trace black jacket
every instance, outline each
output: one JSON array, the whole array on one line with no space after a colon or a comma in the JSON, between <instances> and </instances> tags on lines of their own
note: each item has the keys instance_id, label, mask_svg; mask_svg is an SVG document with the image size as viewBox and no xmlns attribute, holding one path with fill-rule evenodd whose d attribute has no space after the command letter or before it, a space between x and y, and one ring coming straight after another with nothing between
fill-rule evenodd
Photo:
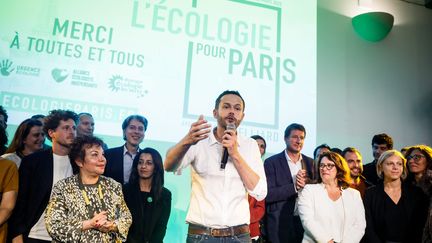
<instances>
[{"instance_id":1,"label":"black jacket","mask_svg":"<svg viewBox=\"0 0 432 243\"><path fill-rule=\"evenodd\" d=\"M36 152L28 156L24 157L20 165L19 172L19 188L17 200L15 208L9 222L9 231L10 237L14 238L16 236L22 234L26 237L31 229L37 222L46 208L48 204L50 197L53 184L53 153L51 149Z\"/></svg>"},{"instance_id":2,"label":"black jacket","mask_svg":"<svg viewBox=\"0 0 432 243\"><path fill-rule=\"evenodd\" d=\"M362 242L369 243L381 243L386 241L385 229L385 200L387 196L384 190L384 186L382 182L379 182L376 186L372 186L366 190L364 201L366 220L367 223L364 237L363 237ZM421 242L422 235L428 210L428 199L421 189L412 185L403 182L402 187L402 194L400 200L404 200L404 209L409 220L406 224L408 227L405 234L408 237L402 241L405 243L414 243Z\"/></svg>"},{"instance_id":3,"label":"black jacket","mask_svg":"<svg viewBox=\"0 0 432 243\"><path fill-rule=\"evenodd\" d=\"M104 151L105 159L106 157L107 162L104 173L104 175L113 179L122 184L126 184L124 182L124 145L122 145L122 146L109 149Z\"/></svg>"},{"instance_id":4,"label":"black jacket","mask_svg":"<svg viewBox=\"0 0 432 243\"><path fill-rule=\"evenodd\" d=\"M162 243L164 238L171 209L171 192L164 187L162 188L161 197L158 201L153 201L145 206L141 197L140 192L139 185L135 185L128 183L123 188L125 200L128 207L132 215L133 222L129 230L128 237L126 242L131 243L140 243L144 242L157 243ZM149 195L153 195L152 191Z\"/></svg>"},{"instance_id":5,"label":"black jacket","mask_svg":"<svg viewBox=\"0 0 432 243\"><path fill-rule=\"evenodd\" d=\"M363 171L362 175L366 178L367 181L373 185L376 185L380 180L377 174L376 167L376 162L375 160L363 166Z\"/></svg>"}]
</instances>

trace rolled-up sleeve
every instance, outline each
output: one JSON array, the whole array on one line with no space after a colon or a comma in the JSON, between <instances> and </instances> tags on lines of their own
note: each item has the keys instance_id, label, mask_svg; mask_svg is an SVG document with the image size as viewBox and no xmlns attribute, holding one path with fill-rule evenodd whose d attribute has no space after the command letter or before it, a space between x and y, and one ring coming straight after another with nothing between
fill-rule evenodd
<instances>
[{"instance_id":1,"label":"rolled-up sleeve","mask_svg":"<svg viewBox=\"0 0 432 243\"><path fill-rule=\"evenodd\" d=\"M264 200L267 195L267 181L263 163L261 157L258 146L254 140L251 146L251 152L250 152L252 156L251 160L248 164L256 174L258 174L259 178L260 178L257 184L253 190L248 190L249 195L253 197L258 201Z\"/></svg>"},{"instance_id":2,"label":"rolled-up sleeve","mask_svg":"<svg viewBox=\"0 0 432 243\"><path fill-rule=\"evenodd\" d=\"M190 165L194 158L194 155L196 151L196 145L194 145L190 147L181 160L179 166L174 170L174 174L177 175L182 175L182 170L186 168Z\"/></svg>"}]
</instances>

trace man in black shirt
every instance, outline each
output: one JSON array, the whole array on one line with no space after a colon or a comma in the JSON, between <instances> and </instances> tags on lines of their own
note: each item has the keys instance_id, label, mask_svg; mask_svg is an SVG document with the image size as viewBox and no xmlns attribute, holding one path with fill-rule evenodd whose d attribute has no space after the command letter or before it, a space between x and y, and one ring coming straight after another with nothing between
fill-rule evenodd
<instances>
[{"instance_id":1,"label":"man in black shirt","mask_svg":"<svg viewBox=\"0 0 432 243\"><path fill-rule=\"evenodd\" d=\"M374 160L371 162L365 165L364 166L363 176L367 179L366 180L374 185L376 185L378 181L378 177L376 169L376 164L378 159L381 155L385 151L393 149L393 139L388 135L384 133L380 134L378 134L373 137L372 142L372 148Z\"/></svg>"}]
</instances>

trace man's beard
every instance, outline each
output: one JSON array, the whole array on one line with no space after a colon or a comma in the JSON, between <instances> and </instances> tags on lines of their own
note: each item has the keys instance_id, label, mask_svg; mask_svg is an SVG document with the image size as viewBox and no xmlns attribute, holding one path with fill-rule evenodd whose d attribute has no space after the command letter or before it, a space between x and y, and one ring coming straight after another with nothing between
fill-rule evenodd
<instances>
[{"instance_id":1,"label":"man's beard","mask_svg":"<svg viewBox=\"0 0 432 243\"><path fill-rule=\"evenodd\" d=\"M68 144L60 141L57 141L56 143L63 147L70 149L71 147L72 143Z\"/></svg>"},{"instance_id":2,"label":"man's beard","mask_svg":"<svg viewBox=\"0 0 432 243\"><path fill-rule=\"evenodd\" d=\"M226 121L227 117L223 118L219 116L218 115L217 121L219 125L220 123L225 130L227 129L227 125L228 123ZM241 121L236 120L238 119L232 118L234 121L231 123L235 124L236 129L239 126L240 122Z\"/></svg>"}]
</instances>

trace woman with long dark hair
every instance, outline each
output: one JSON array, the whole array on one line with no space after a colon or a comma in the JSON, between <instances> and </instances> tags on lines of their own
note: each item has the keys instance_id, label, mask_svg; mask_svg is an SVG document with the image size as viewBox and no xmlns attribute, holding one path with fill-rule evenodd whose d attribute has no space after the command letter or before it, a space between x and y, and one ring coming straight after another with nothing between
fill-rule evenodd
<instances>
[{"instance_id":1,"label":"woman with long dark hair","mask_svg":"<svg viewBox=\"0 0 432 243\"><path fill-rule=\"evenodd\" d=\"M407 179L407 183L420 187L429 199L429 210L425 227L422 242L432 242L432 177L432 147L425 145L417 145L411 146L406 150L406 157L409 171Z\"/></svg>"},{"instance_id":2,"label":"woman with long dark hair","mask_svg":"<svg viewBox=\"0 0 432 243\"><path fill-rule=\"evenodd\" d=\"M131 243L140 242L162 243L164 238L171 209L171 192L164 187L164 172L161 155L158 151L152 148L145 148L137 154L133 162L129 183L124 186L124 194L126 202L131 212L133 220L132 226L130 227L127 242Z\"/></svg>"},{"instance_id":3,"label":"woman with long dark hair","mask_svg":"<svg viewBox=\"0 0 432 243\"><path fill-rule=\"evenodd\" d=\"M26 156L43 148L45 137L42 128L42 124L39 120L33 119L26 119L19 125L9 146L5 153L2 157L10 160L15 162L18 168L23 157Z\"/></svg>"},{"instance_id":4,"label":"woman with long dark hair","mask_svg":"<svg viewBox=\"0 0 432 243\"><path fill-rule=\"evenodd\" d=\"M408 171L407 182L417 186L421 188L427 196L431 196L430 188L432 184L432 148L426 145L416 145L409 147L406 151L406 156Z\"/></svg>"}]
</instances>

